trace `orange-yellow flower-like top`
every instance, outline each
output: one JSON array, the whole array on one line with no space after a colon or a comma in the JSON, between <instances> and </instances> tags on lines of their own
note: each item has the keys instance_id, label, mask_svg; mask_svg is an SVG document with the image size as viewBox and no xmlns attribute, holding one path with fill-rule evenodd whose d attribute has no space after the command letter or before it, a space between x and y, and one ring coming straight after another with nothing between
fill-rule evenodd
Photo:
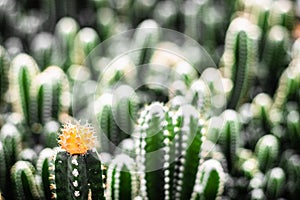
<instances>
[{"instance_id":1,"label":"orange-yellow flower-like top","mask_svg":"<svg viewBox=\"0 0 300 200\"><path fill-rule=\"evenodd\" d=\"M62 126L61 130L61 134L59 136L59 140L58 142L62 149L66 150L69 153L73 155L74 154L85 154L88 150L93 148L95 146L95 142L96 138L94 129L90 124L86 123L82 125L79 121L74 123L68 122Z\"/></svg>"}]
</instances>

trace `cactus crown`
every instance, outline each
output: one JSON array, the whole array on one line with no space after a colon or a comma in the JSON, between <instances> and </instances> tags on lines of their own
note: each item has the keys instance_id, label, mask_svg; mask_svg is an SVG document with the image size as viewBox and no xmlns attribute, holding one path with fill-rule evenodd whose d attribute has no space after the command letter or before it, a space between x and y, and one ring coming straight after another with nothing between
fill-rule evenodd
<instances>
[{"instance_id":1,"label":"cactus crown","mask_svg":"<svg viewBox=\"0 0 300 200\"><path fill-rule=\"evenodd\" d=\"M96 138L94 129L91 125L86 122L83 126L80 122L75 122L74 124L70 122L69 122L65 124L61 130L61 134L59 136L59 143L62 149L66 150L69 153L73 155L76 154L83 154L87 153L87 151L93 148L95 144L95 138Z\"/></svg>"}]
</instances>

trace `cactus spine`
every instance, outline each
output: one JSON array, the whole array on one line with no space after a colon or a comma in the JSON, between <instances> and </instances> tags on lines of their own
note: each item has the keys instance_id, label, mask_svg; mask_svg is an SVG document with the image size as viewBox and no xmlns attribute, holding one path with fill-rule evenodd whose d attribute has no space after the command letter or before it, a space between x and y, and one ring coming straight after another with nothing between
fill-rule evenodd
<instances>
[{"instance_id":1,"label":"cactus spine","mask_svg":"<svg viewBox=\"0 0 300 200\"><path fill-rule=\"evenodd\" d=\"M90 198L100 200L104 200L104 191L102 178L102 168L100 159L94 147L95 133L93 128L88 124L81 125L79 121L74 124L70 123L65 124L61 131L59 143L62 149L57 151L51 163L50 171L50 175L52 198L57 199L86 199Z\"/></svg>"}]
</instances>

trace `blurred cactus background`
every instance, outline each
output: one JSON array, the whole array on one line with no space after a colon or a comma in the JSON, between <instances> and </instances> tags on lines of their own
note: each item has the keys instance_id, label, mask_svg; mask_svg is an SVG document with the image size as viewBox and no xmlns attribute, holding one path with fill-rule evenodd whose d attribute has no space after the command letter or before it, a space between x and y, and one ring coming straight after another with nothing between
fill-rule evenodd
<instances>
[{"instance_id":1,"label":"blurred cactus background","mask_svg":"<svg viewBox=\"0 0 300 200\"><path fill-rule=\"evenodd\" d=\"M0 199L13 200L87 199L108 200L212 200L216 199L283 200L295 200L300 198L300 0L74 0L0 0Z\"/></svg>"}]
</instances>

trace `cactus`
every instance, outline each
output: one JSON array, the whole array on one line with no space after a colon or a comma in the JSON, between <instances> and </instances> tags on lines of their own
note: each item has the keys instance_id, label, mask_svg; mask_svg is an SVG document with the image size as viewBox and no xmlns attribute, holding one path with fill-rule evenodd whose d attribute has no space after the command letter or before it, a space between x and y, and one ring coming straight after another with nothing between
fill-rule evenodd
<instances>
[{"instance_id":1,"label":"cactus","mask_svg":"<svg viewBox=\"0 0 300 200\"><path fill-rule=\"evenodd\" d=\"M0 104L2 108L4 102L6 101L6 97L5 96L9 86L8 83L9 82L8 77L8 73L10 61L9 55L8 54L4 48L5 47L0 46L0 82Z\"/></svg>"},{"instance_id":2,"label":"cactus","mask_svg":"<svg viewBox=\"0 0 300 200\"><path fill-rule=\"evenodd\" d=\"M244 18L235 18L231 23L229 27L226 35L225 44L225 51L222 58L223 71L225 78L230 79L232 83L232 89L230 93L229 100L227 107L232 109L238 107L247 97L247 92L250 86L250 81L251 81L255 66L257 65L257 51L258 41L260 38L260 32L257 26L253 24L248 20Z\"/></svg>"},{"instance_id":3,"label":"cactus","mask_svg":"<svg viewBox=\"0 0 300 200\"><path fill-rule=\"evenodd\" d=\"M57 151L50 165L50 177L52 198L59 199L86 199L90 198L95 199L104 200L104 191L102 179L102 169L98 154L94 148L95 141L94 128L87 124L88 123L81 125L79 121L74 124L70 123L65 124L61 131L59 143L62 149Z\"/></svg>"},{"instance_id":4,"label":"cactus","mask_svg":"<svg viewBox=\"0 0 300 200\"><path fill-rule=\"evenodd\" d=\"M293 7L294 6L292 1L286 0L278 0L280 1L276 1L272 4L269 17L270 26L279 25L281 25L285 27L289 30L290 30L293 28L294 24L294 15L295 15Z\"/></svg>"},{"instance_id":5,"label":"cactus","mask_svg":"<svg viewBox=\"0 0 300 200\"><path fill-rule=\"evenodd\" d=\"M194 200L198 199L213 200L217 199L222 194L224 187L225 179L225 175L223 171L223 169L219 161L212 159L206 161L199 167L196 178L196 181L191 199Z\"/></svg>"},{"instance_id":6,"label":"cactus","mask_svg":"<svg viewBox=\"0 0 300 200\"><path fill-rule=\"evenodd\" d=\"M140 196L144 199L164 199L165 195L164 186L165 188L164 167L165 159L164 157L166 144L165 144L167 140L165 140L168 136L166 131L167 121L167 116L168 108L162 104L157 102L154 102L143 109L140 114L137 127L135 131L134 136L136 138L137 158L137 168L140 174Z\"/></svg>"},{"instance_id":7,"label":"cactus","mask_svg":"<svg viewBox=\"0 0 300 200\"><path fill-rule=\"evenodd\" d=\"M142 65L149 64L154 51L153 47L154 49L159 40L160 34L157 23L155 21L151 20L144 20L138 27L134 35L135 47L138 52L138 54L135 62L138 68L137 71L137 84L139 85L143 85L148 71L149 66L144 66Z\"/></svg>"},{"instance_id":8,"label":"cactus","mask_svg":"<svg viewBox=\"0 0 300 200\"><path fill-rule=\"evenodd\" d=\"M7 170L6 163L4 147L1 141L0 144L0 191L5 191L7 174Z\"/></svg>"},{"instance_id":9,"label":"cactus","mask_svg":"<svg viewBox=\"0 0 300 200\"><path fill-rule=\"evenodd\" d=\"M286 179L284 171L281 168L277 167L276 167L267 172L266 181L266 193L269 199L275 199L280 197L283 192L285 184L286 184Z\"/></svg>"},{"instance_id":10,"label":"cactus","mask_svg":"<svg viewBox=\"0 0 300 200\"><path fill-rule=\"evenodd\" d=\"M110 164L108 168L107 174L108 178L106 199L109 200L135 199L133 198L137 196L137 177L135 173L135 165L134 160L125 154L120 154L119 156L118 154Z\"/></svg>"},{"instance_id":11,"label":"cactus","mask_svg":"<svg viewBox=\"0 0 300 200\"><path fill-rule=\"evenodd\" d=\"M69 96L69 83L67 78L63 71L59 67L55 66L48 67L44 72L35 77L32 83L31 90L31 100L32 98L31 107L31 124L39 124L43 125L53 119L58 120L61 113L66 112L67 114L69 107L70 103Z\"/></svg>"},{"instance_id":12,"label":"cactus","mask_svg":"<svg viewBox=\"0 0 300 200\"><path fill-rule=\"evenodd\" d=\"M224 154L226 158L229 172L233 172L234 170L237 152L239 146L240 138L240 121L236 112L232 110L226 110L221 115L223 119L223 124L221 128L219 136L220 138L219 142L221 146L222 151Z\"/></svg>"},{"instance_id":13,"label":"cactus","mask_svg":"<svg viewBox=\"0 0 300 200\"><path fill-rule=\"evenodd\" d=\"M57 48L55 45L55 39L53 35L49 33L45 32L42 32L35 36L31 44L31 50L32 54L39 66L41 70L43 70L47 67L53 64L54 64L54 57L57 56L56 53Z\"/></svg>"},{"instance_id":14,"label":"cactus","mask_svg":"<svg viewBox=\"0 0 300 200\"><path fill-rule=\"evenodd\" d=\"M30 163L26 161L17 161L11 170L11 178L13 183L12 185L14 189L15 193L15 196L17 200L30 199L37 200L42 199L42 197L40 193L40 189L35 179L35 171L34 166Z\"/></svg>"},{"instance_id":15,"label":"cactus","mask_svg":"<svg viewBox=\"0 0 300 200\"><path fill-rule=\"evenodd\" d=\"M46 123L43 128L44 128L42 134L41 139L41 143L46 147L52 148L57 147L58 132L60 127L60 124L58 122L54 121L50 121Z\"/></svg>"},{"instance_id":16,"label":"cactus","mask_svg":"<svg viewBox=\"0 0 300 200\"><path fill-rule=\"evenodd\" d=\"M42 150L39 155L36 166L37 170L37 174L41 177L42 184L41 185L44 196L46 200L50 200L51 198L50 183L49 176L50 178L50 173L49 169L50 165L50 161L55 152L51 149L50 148L46 148Z\"/></svg>"},{"instance_id":17,"label":"cactus","mask_svg":"<svg viewBox=\"0 0 300 200\"><path fill-rule=\"evenodd\" d=\"M206 136L206 132L205 121L201 117L199 113L193 106L189 105L184 105L178 109L172 119L175 135L174 139L175 151L175 161L174 172L172 172L172 167L169 169L170 173L175 173L170 175L170 179L174 178L173 179L173 187L170 188L170 192L173 192L174 198L179 199L190 199L192 193L193 187L195 183L196 175L199 163L201 164L203 155L201 153L202 148L202 144ZM172 152L172 147L170 149Z\"/></svg>"},{"instance_id":18,"label":"cactus","mask_svg":"<svg viewBox=\"0 0 300 200\"><path fill-rule=\"evenodd\" d=\"M21 160L30 162L31 164L35 166L36 164L37 158L37 154L34 150L30 148L25 148L27 149L23 149L19 154L19 159Z\"/></svg>"},{"instance_id":19,"label":"cactus","mask_svg":"<svg viewBox=\"0 0 300 200\"><path fill-rule=\"evenodd\" d=\"M108 150L112 153L115 148L114 146L119 144L122 140L128 138L131 134L133 130L133 126L136 119L136 115L138 106L137 104L137 100L133 94L133 89L126 85L122 85L114 90L114 95L108 94L104 94L96 101L100 106L100 108L96 110L98 119L101 129L102 133L106 135L106 138L102 136L103 142L103 146L107 138L111 143L108 148L103 150Z\"/></svg>"},{"instance_id":20,"label":"cactus","mask_svg":"<svg viewBox=\"0 0 300 200\"><path fill-rule=\"evenodd\" d=\"M26 54L19 54L19 55L15 57L12 61L10 71L10 77L11 83L10 81L11 90L12 94L11 94L14 99L12 99L14 107L14 110L17 112L22 113L24 119L29 125L30 123L30 104L31 100L30 95L30 88L33 80L38 73L39 71L38 67L36 63L33 59L33 58Z\"/></svg>"},{"instance_id":21,"label":"cactus","mask_svg":"<svg viewBox=\"0 0 300 200\"><path fill-rule=\"evenodd\" d=\"M82 28L77 34L75 38L74 47L73 58L73 62L74 64L85 65L89 68L94 76L93 79L97 79L98 78L95 69L93 57L89 56L89 55L97 46L100 42L99 36L95 30L91 28Z\"/></svg>"},{"instance_id":22,"label":"cactus","mask_svg":"<svg viewBox=\"0 0 300 200\"><path fill-rule=\"evenodd\" d=\"M263 84L264 88L269 94L273 94L275 90L278 79L288 63L289 62L288 51L290 41L288 32L286 28L281 26L276 25L271 28L267 35L267 39L266 39L264 48L262 56L262 61L263 66L259 68L258 76L264 76L260 78L265 81L261 84Z\"/></svg>"},{"instance_id":23,"label":"cactus","mask_svg":"<svg viewBox=\"0 0 300 200\"><path fill-rule=\"evenodd\" d=\"M55 62L58 66L63 66L63 70L65 71L70 67L71 63L71 57L73 50L73 43L77 32L79 28L77 22L72 18L68 17L64 17L57 22L55 29L55 35L57 38L59 46L60 57L56 59L60 59Z\"/></svg>"},{"instance_id":24,"label":"cactus","mask_svg":"<svg viewBox=\"0 0 300 200\"><path fill-rule=\"evenodd\" d=\"M261 137L257 143L255 148L255 152L258 160L260 169L264 172L271 167L274 166L276 159L278 155L279 149L279 143L276 137L272 135L266 135L262 137Z\"/></svg>"}]
</instances>

